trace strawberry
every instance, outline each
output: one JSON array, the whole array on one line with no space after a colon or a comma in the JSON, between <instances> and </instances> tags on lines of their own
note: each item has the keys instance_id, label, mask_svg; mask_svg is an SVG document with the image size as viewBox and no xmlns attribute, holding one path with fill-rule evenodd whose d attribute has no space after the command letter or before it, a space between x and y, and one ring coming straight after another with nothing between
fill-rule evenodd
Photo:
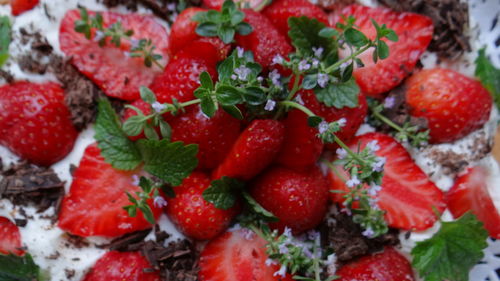
<instances>
[{"instance_id":1,"label":"strawberry","mask_svg":"<svg viewBox=\"0 0 500 281\"><path fill-rule=\"evenodd\" d=\"M40 0L11 0L10 2L12 14L15 16L17 16L25 12L30 10L37 5L38 5L39 1Z\"/></svg>"},{"instance_id":2,"label":"strawberry","mask_svg":"<svg viewBox=\"0 0 500 281\"><path fill-rule=\"evenodd\" d=\"M246 7L246 5L250 5L248 6L253 9L258 11L259 10L266 4L267 0L235 0L234 2L242 7ZM203 5L210 9L215 9L220 10L225 0L203 0Z\"/></svg>"},{"instance_id":3,"label":"strawberry","mask_svg":"<svg viewBox=\"0 0 500 281\"><path fill-rule=\"evenodd\" d=\"M263 69L267 69L271 66L273 58L277 55L281 55L283 57L287 57L289 53L293 51L285 36L281 34L265 16L252 10L245 9L245 22L249 23L252 26L253 30L250 34L243 36L237 34L235 38L238 45L242 47L246 50L252 51L254 55L255 61L262 65Z\"/></svg>"},{"instance_id":4,"label":"strawberry","mask_svg":"<svg viewBox=\"0 0 500 281\"><path fill-rule=\"evenodd\" d=\"M198 149L199 168L204 169L212 169L216 167L222 162L234 143L238 137L240 132L240 121L234 118L222 110L218 110L213 117L209 118L202 112L200 106L192 106L187 108L185 113L173 119L170 123L172 130L172 141L181 141L187 144L192 143L198 144Z\"/></svg>"},{"instance_id":5,"label":"strawberry","mask_svg":"<svg viewBox=\"0 0 500 281\"><path fill-rule=\"evenodd\" d=\"M125 280L136 281L160 281L160 276L156 271L150 272L152 267L146 259L138 252L126 252L110 251L103 255L86 275L82 281L121 281Z\"/></svg>"},{"instance_id":6,"label":"strawberry","mask_svg":"<svg viewBox=\"0 0 500 281\"><path fill-rule=\"evenodd\" d=\"M71 56L71 62L81 72L93 81L109 96L126 100L134 100L139 98L139 87L150 85L156 75L162 71L155 66L145 67L143 58L132 58L126 53L130 50L131 44L123 39L120 48L109 42L101 48L96 40L88 39L82 34L74 31L75 21L80 19L80 14L78 10L72 10L67 12L61 23L60 28L59 40L61 49L67 56ZM166 63L168 59L168 38L165 29L150 16L131 14L126 15L110 12L102 12L103 26L108 26L116 22L120 22L125 30L134 30L133 39L137 40L146 38L151 40L156 47L155 52L163 56L162 63ZM95 12L89 12L89 16L94 16Z\"/></svg>"},{"instance_id":7,"label":"strawberry","mask_svg":"<svg viewBox=\"0 0 500 281\"><path fill-rule=\"evenodd\" d=\"M396 32L399 38L398 42L394 42L383 39L388 45L390 50L389 57L374 64L372 57L373 48L365 52L359 57L365 65L364 67L355 69L353 74L362 91L369 96L379 98L384 93L392 89L399 84L407 76L411 73L414 68L416 63L431 41L433 33L433 23L431 19L422 15L407 12L399 13L386 8L372 8L356 5L351 5L342 10L341 14L346 17L351 16L356 17L356 24L359 28L368 38L373 39L376 37L376 32L371 22L371 19L375 20L379 25L385 24ZM333 15L331 24L335 23L340 18Z\"/></svg>"},{"instance_id":8,"label":"strawberry","mask_svg":"<svg viewBox=\"0 0 500 281\"><path fill-rule=\"evenodd\" d=\"M291 110L283 122L285 129L285 136L282 147L276 159L276 162L288 168L296 168L301 169L313 165L317 161L323 150L324 145L321 140L317 136L318 130L309 126L307 120L307 115L298 110Z\"/></svg>"},{"instance_id":9,"label":"strawberry","mask_svg":"<svg viewBox=\"0 0 500 281\"><path fill-rule=\"evenodd\" d=\"M475 130L483 126L489 118L492 105L492 98L488 91L477 81L467 77L455 71L444 69L429 69L420 71L409 78L406 83L406 102L410 110L410 114L416 117L424 117L428 122L428 126L430 130L430 142L434 143L451 142L463 137Z\"/></svg>"},{"instance_id":10,"label":"strawberry","mask_svg":"<svg viewBox=\"0 0 500 281\"><path fill-rule=\"evenodd\" d=\"M18 82L0 87L0 143L6 146L17 155L35 164L48 166L64 158L72 149L76 138L78 134L71 121L69 111L64 102L64 93L60 86L52 82L41 84L26 82Z\"/></svg>"},{"instance_id":11,"label":"strawberry","mask_svg":"<svg viewBox=\"0 0 500 281\"><path fill-rule=\"evenodd\" d=\"M491 186L491 182L489 179L492 175L490 170L482 166L476 166L467 170L466 173L458 177L453 187L448 192L446 195L446 199L449 209L455 218L462 216L465 212L470 211L476 215L479 220L483 222L491 237L498 239L500 239L500 214L491 197L489 190L493 190L496 186Z\"/></svg>"},{"instance_id":12,"label":"strawberry","mask_svg":"<svg viewBox=\"0 0 500 281\"><path fill-rule=\"evenodd\" d=\"M326 214L328 201L329 189L329 181L315 165L306 171L296 171L280 167L275 167L268 170L257 178L253 184L250 193L259 204L279 218L279 222L270 223L270 226L281 231L286 227L291 228L296 234L316 227L322 220Z\"/></svg>"},{"instance_id":13,"label":"strawberry","mask_svg":"<svg viewBox=\"0 0 500 281\"><path fill-rule=\"evenodd\" d=\"M411 266L408 260L391 247L386 247L383 252L363 257L347 264L340 268L335 274L341 278L335 280L342 281L350 281L354 280L359 281L371 281L375 280L380 281L411 281L415 280Z\"/></svg>"},{"instance_id":14,"label":"strawberry","mask_svg":"<svg viewBox=\"0 0 500 281\"><path fill-rule=\"evenodd\" d=\"M192 20L192 17L200 12L208 11L202 8L196 7L189 7L181 12L176 18L174 22L171 27L171 30L169 36L169 45L171 54L175 54L182 49L191 42L202 37L195 32L198 23Z\"/></svg>"},{"instance_id":15,"label":"strawberry","mask_svg":"<svg viewBox=\"0 0 500 281\"><path fill-rule=\"evenodd\" d=\"M22 247L21 240L21 236L18 227L12 222L8 219L0 216L0 254L7 254L12 253L12 254L20 256L24 254L24 251L20 248Z\"/></svg>"},{"instance_id":16,"label":"strawberry","mask_svg":"<svg viewBox=\"0 0 500 281\"><path fill-rule=\"evenodd\" d=\"M329 24L328 17L326 13L320 8L316 6L310 2L306 0L277 0L263 10L263 13L274 25L283 35L288 36L289 27L288 24L288 19L291 17L298 17L305 16L309 18L314 18L328 26Z\"/></svg>"},{"instance_id":17,"label":"strawberry","mask_svg":"<svg viewBox=\"0 0 500 281\"><path fill-rule=\"evenodd\" d=\"M287 274L284 278L278 275L274 276L274 273L279 270L279 265L274 265L266 266L266 260L268 257L266 253L266 241L248 230L237 230L235 231L227 232L208 243L201 253L199 262L200 268L198 279L201 281L247 281L251 280L268 281L290 281L293 279Z\"/></svg>"},{"instance_id":18,"label":"strawberry","mask_svg":"<svg viewBox=\"0 0 500 281\"><path fill-rule=\"evenodd\" d=\"M227 210L218 209L211 203L205 201L202 195L203 191L207 189L211 183L210 179L206 174L199 172L194 172L184 180L181 185L175 187L176 196L173 198L167 198L166 212L170 218L174 223L183 233L191 238L199 240L207 240L215 237L226 229L234 216L238 213L237 207L233 207Z\"/></svg>"},{"instance_id":19,"label":"strawberry","mask_svg":"<svg viewBox=\"0 0 500 281\"><path fill-rule=\"evenodd\" d=\"M270 119L264 119L260 120L254 120L240 135L223 161L213 173L213 178L217 179L226 176L236 178L243 180L249 180L258 174L272 162L279 151L283 142L284 136L284 127L282 123L278 121Z\"/></svg>"},{"instance_id":20,"label":"strawberry","mask_svg":"<svg viewBox=\"0 0 500 281\"><path fill-rule=\"evenodd\" d=\"M403 146L390 136L380 133L368 133L355 138L351 143L350 148L355 152L359 144L360 149L364 149L369 142L376 141L380 149L375 154L386 159L381 186L381 191L374 197L379 200L378 205L382 210L386 211L385 218L389 226L407 230L424 230L432 226L437 219L434 208L441 212L445 209L445 205L442 191L438 189L434 183L430 181L426 174L415 164L410 155ZM349 174L340 167L336 167L341 176L336 176L334 172L329 173L332 183L332 190L338 190L349 191L348 187L345 185L344 180L349 178ZM334 201L339 203L344 201L343 194L335 193L331 193Z\"/></svg>"},{"instance_id":21,"label":"strawberry","mask_svg":"<svg viewBox=\"0 0 500 281\"><path fill-rule=\"evenodd\" d=\"M111 165L105 162L96 144L91 144L85 150L83 157L74 173L69 193L65 195L62 204L58 224L60 228L75 235L84 236L97 236L116 237L128 233L152 227L144 218L140 211L136 217L130 217L123 207L130 204L126 192L133 194L141 189L134 182L133 176L140 171L122 171L114 169ZM156 218L160 215L161 211L150 202L150 206Z\"/></svg>"}]
</instances>

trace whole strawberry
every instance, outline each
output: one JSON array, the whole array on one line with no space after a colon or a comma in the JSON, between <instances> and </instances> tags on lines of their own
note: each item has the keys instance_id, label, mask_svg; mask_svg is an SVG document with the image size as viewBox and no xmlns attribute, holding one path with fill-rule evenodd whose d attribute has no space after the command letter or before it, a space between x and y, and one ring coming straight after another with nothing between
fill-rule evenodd
<instances>
[{"instance_id":1,"label":"whole strawberry","mask_svg":"<svg viewBox=\"0 0 500 281\"><path fill-rule=\"evenodd\" d=\"M17 16L25 12L30 10L34 7L39 3L39 0L11 0L10 2L12 14L15 16Z\"/></svg>"},{"instance_id":2,"label":"whole strawberry","mask_svg":"<svg viewBox=\"0 0 500 281\"><path fill-rule=\"evenodd\" d=\"M72 149L76 138L78 134L71 121L69 111L64 102L64 93L60 86L55 83L38 84L27 82L18 82L0 87L0 143L6 146L17 155L35 164L48 166L64 158Z\"/></svg>"},{"instance_id":3,"label":"whole strawberry","mask_svg":"<svg viewBox=\"0 0 500 281\"><path fill-rule=\"evenodd\" d=\"M430 142L435 143L451 142L461 138L484 125L489 118L492 105L492 98L488 91L477 81L451 70L437 68L420 71L409 78L406 83L406 102L410 110L411 116L426 118L430 132Z\"/></svg>"},{"instance_id":4,"label":"whole strawberry","mask_svg":"<svg viewBox=\"0 0 500 281\"><path fill-rule=\"evenodd\" d=\"M207 240L213 238L225 230L238 211L237 207L233 207L227 210L218 209L211 203L205 201L202 195L203 191L207 189L210 185L210 179L206 174L199 172L194 172L186 178L180 186L175 187L176 196L173 198L167 198L167 205L165 208L167 214L177 227L188 237L199 240Z\"/></svg>"}]
</instances>

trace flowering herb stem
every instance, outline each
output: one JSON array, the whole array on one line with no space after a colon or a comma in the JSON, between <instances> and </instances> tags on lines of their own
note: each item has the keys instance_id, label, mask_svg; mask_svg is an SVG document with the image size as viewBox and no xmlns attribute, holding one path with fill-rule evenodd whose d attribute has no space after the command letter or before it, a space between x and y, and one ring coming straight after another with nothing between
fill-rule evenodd
<instances>
[{"instance_id":1,"label":"flowering herb stem","mask_svg":"<svg viewBox=\"0 0 500 281\"><path fill-rule=\"evenodd\" d=\"M299 74L295 74L294 79L294 81L292 89L289 93L284 102L290 101L295 95L302 87L300 84L300 81L301 79ZM286 106L287 105L282 102L280 104L282 105L278 110L276 114L274 119L280 119L283 114ZM302 107L306 109L308 108ZM312 115L307 114L310 116Z\"/></svg>"},{"instance_id":2,"label":"flowering herb stem","mask_svg":"<svg viewBox=\"0 0 500 281\"><path fill-rule=\"evenodd\" d=\"M312 117L316 116L310 109L298 103L293 101L288 100L286 101L282 101L281 100L280 105L284 106L282 108L288 107L295 108L304 112L307 116Z\"/></svg>"},{"instance_id":3,"label":"flowering herb stem","mask_svg":"<svg viewBox=\"0 0 500 281\"><path fill-rule=\"evenodd\" d=\"M340 60L327 68L325 70L326 73L330 73L337 69L341 67L341 65L352 60L370 48L374 46L373 44L369 44L364 47L353 53L349 56L345 58Z\"/></svg>"}]
</instances>

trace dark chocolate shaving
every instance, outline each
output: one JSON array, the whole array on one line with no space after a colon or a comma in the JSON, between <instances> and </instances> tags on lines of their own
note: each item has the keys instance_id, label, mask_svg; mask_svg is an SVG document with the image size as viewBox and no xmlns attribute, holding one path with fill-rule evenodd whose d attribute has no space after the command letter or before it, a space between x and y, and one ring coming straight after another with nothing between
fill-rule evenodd
<instances>
[{"instance_id":1,"label":"dark chocolate shaving","mask_svg":"<svg viewBox=\"0 0 500 281\"><path fill-rule=\"evenodd\" d=\"M343 7L356 3L356 0L317 0L317 5L322 8L328 11L338 11L342 9Z\"/></svg>"},{"instance_id":2,"label":"dark chocolate shaving","mask_svg":"<svg viewBox=\"0 0 500 281\"><path fill-rule=\"evenodd\" d=\"M107 245L102 246L108 248L111 250L124 251L135 251L139 250L143 243L144 238L151 232L151 228L146 230L140 231L128 234L113 240Z\"/></svg>"}]
</instances>

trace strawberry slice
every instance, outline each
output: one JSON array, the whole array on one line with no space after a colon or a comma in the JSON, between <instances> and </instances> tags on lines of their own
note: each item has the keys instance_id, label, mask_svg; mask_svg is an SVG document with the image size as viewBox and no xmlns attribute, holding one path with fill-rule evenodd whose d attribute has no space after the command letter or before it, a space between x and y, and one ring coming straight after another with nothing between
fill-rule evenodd
<instances>
[{"instance_id":1,"label":"strawberry slice","mask_svg":"<svg viewBox=\"0 0 500 281\"><path fill-rule=\"evenodd\" d=\"M184 180L180 186L175 187L176 196L173 198L167 198L168 203L165 209L170 218L174 223L183 233L191 238L199 240L206 240L211 239L218 235L225 230L226 230L232 219L238 212L238 208L234 207L224 210L216 208L213 204L208 202L203 199L202 193L210 186L211 182L210 178L206 174L199 172L194 172Z\"/></svg>"},{"instance_id":2,"label":"strawberry slice","mask_svg":"<svg viewBox=\"0 0 500 281\"><path fill-rule=\"evenodd\" d=\"M7 146L10 150L21 157L39 165L48 166L64 158L72 149L76 138L78 134L72 123L69 111L64 102L64 92L58 84L54 83L37 84L28 82L16 82L0 87L0 144Z\"/></svg>"},{"instance_id":3,"label":"strawberry slice","mask_svg":"<svg viewBox=\"0 0 500 281\"><path fill-rule=\"evenodd\" d=\"M433 33L433 24L431 19L425 16L407 12L399 13L386 8L373 8L356 5L351 5L342 10L341 14L346 17L351 16L356 17L356 24L359 28L368 38L373 39L376 37L376 32L371 22L371 19L375 20L379 25L385 24L396 32L399 38L398 43L383 39L388 44L390 51L389 57L375 64L372 58L373 48L366 52L359 57L365 65L364 67L355 69L353 74L362 91L369 96L380 98L381 94L391 90L413 71L416 63L431 41ZM334 14L331 18L331 24L335 24L340 18Z\"/></svg>"},{"instance_id":4,"label":"strawberry slice","mask_svg":"<svg viewBox=\"0 0 500 281\"><path fill-rule=\"evenodd\" d=\"M415 280L411 266L408 260L391 247L386 247L383 252L368 256L363 257L340 268L336 273L340 278L335 280L342 281L375 281L373 280L382 281L411 281Z\"/></svg>"},{"instance_id":5,"label":"strawberry slice","mask_svg":"<svg viewBox=\"0 0 500 281\"><path fill-rule=\"evenodd\" d=\"M138 252L124 252L112 251L107 253L99 259L90 271L86 275L82 281L122 281L126 280L135 281L161 281L159 274L156 271L152 272L148 271L152 269L152 267L146 259Z\"/></svg>"},{"instance_id":6,"label":"strawberry slice","mask_svg":"<svg viewBox=\"0 0 500 281\"><path fill-rule=\"evenodd\" d=\"M0 254L6 254L12 253L12 254L20 256L24 254L24 251L20 248L22 247L21 240L21 236L18 227L12 222L8 219L4 217L0 217Z\"/></svg>"},{"instance_id":7,"label":"strawberry slice","mask_svg":"<svg viewBox=\"0 0 500 281\"><path fill-rule=\"evenodd\" d=\"M15 16L17 16L25 12L30 10L34 7L39 3L39 0L11 0L10 2L12 14Z\"/></svg>"},{"instance_id":8,"label":"strawberry slice","mask_svg":"<svg viewBox=\"0 0 500 281\"><path fill-rule=\"evenodd\" d=\"M360 149L364 149L369 142L376 141L380 149L375 154L386 159L382 181L381 190L375 197L379 200L378 205L382 210L386 211L385 218L389 226L396 228L408 230L424 230L432 226L437 219L434 208L441 212L445 209L444 197L442 191L438 189L434 183L430 181L426 174L416 165L409 154L403 146L390 136L379 133L368 133L355 138L351 143L350 148L355 152L359 144ZM340 167L336 167L342 177L336 176L334 172L329 173L333 184L331 190L340 190L347 191L349 190L343 179L348 179L349 175ZM332 193L333 200L340 203L344 201L343 194Z\"/></svg>"},{"instance_id":9,"label":"strawberry slice","mask_svg":"<svg viewBox=\"0 0 500 281\"><path fill-rule=\"evenodd\" d=\"M273 276L275 272L279 270L279 265L274 265L266 266L266 260L268 257L266 253L266 241L253 233L245 230L238 230L231 232L227 232L215 239L210 241L202 251L199 262L200 266L199 277L199 281L247 281L251 280L266 281L290 281L293 279L287 274L284 278L278 275Z\"/></svg>"},{"instance_id":10,"label":"strawberry slice","mask_svg":"<svg viewBox=\"0 0 500 281\"><path fill-rule=\"evenodd\" d=\"M411 115L424 118L428 121L428 126L430 130L430 141L434 143L451 142L459 139L480 128L486 123L489 118L493 101L491 96L487 90L477 81L451 70L435 68L423 70L411 76L405 83L406 89L405 97Z\"/></svg>"},{"instance_id":11,"label":"strawberry slice","mask_svg":"<svg viewBox=\"0 0 500 281\"><path fill-rule=\"evenodd\" d=\"M446 199L449 209L455 218L462 216L465 212L470 211L476 215L479 220L483 222L491 237L498 239L500 239L500 212L495 205L488 190L492 190L497 187L489 186L493 183L489 180L492 176L491 171L483 166L477 166L467 170L462 176L458 177L454 185L446 195Z\"/></svg>"},{"instance_id":12,"label":"strawberry slice","mask_svg":"<svg viewBox=\"0 0 500 281\"><path fill-rule=\"evenodd\" d=\"M279 218L278 222L269 224L271 228L282 230L286 227L290 227L296 234L316 227L323 219L327 211L329 182L317 167L313 166L309 170L298 172L284 168L276 167L269 169L264 173L258 177L252 185L251 194L259 204Z\"/></svg>"},{"instance_id":13,"label":"strawberry slice","mask_svg":"<svg viewBox=\"0 0 500 281\"><path fill-rule=\"evenodd\" d=\"M84 236L97 236L116 237L128 233L152 227L144 218L140 211L135 218L130 217L123 207L130 204L126 192L133 194L141 189L133 183L133 176L140 171L120 171L115 169L109 164L105 162L96 144L91 144L86 149L78 167L75 171L69 193L63 198L58 224L60 228L75 235ZM162 209L158 209L150 202L150 206L156 218L160 215Z\"/></svg>"},{"instance_id":14,"label":"strawberry slice","mask_svg":"<svg viewBox=\"0 0 500 281\"><path fill-rule=\"evenodd\" d=\"M254 120L241 134L224 160L213 173L213 178L216 179L226 176L243 180L248 180L254 177L270 164L280 150L284 139L284 127L282 123L278 121L270 119L264 119L260 120Z\"/></svg>"},{"instance_id":15,"label":"strawberry slice","mask_svg":"<svg viewBox=\"0 0 500 281\"><path fill-rule=\"evenodd\" d=\"M87 39L84 35L75 31L74 26L75 21L80 19L80 11L72 10L67 12L61 23L60 28L59 40L61 49L66 55L72 57L71 62L81 72L93 81L109 96L125 100L134 100L139 98L139 87L150 85L156 75L162 71L155 66L147 68L142 58L131 58L128 54L131 43L124 40L119 48L109 42L104 47L100 47L96 41ZM155 52L163 56L162 63L165 64L168 60L168 38L165 29L150 16L131 14L126 15L110 12L102 12L103 26L108 26L119 21L125 30L134 30L133 40L150 39L156 48ZM89 16L94 16L95 12L89 12Z\"/></svg>"}]
</instances>

